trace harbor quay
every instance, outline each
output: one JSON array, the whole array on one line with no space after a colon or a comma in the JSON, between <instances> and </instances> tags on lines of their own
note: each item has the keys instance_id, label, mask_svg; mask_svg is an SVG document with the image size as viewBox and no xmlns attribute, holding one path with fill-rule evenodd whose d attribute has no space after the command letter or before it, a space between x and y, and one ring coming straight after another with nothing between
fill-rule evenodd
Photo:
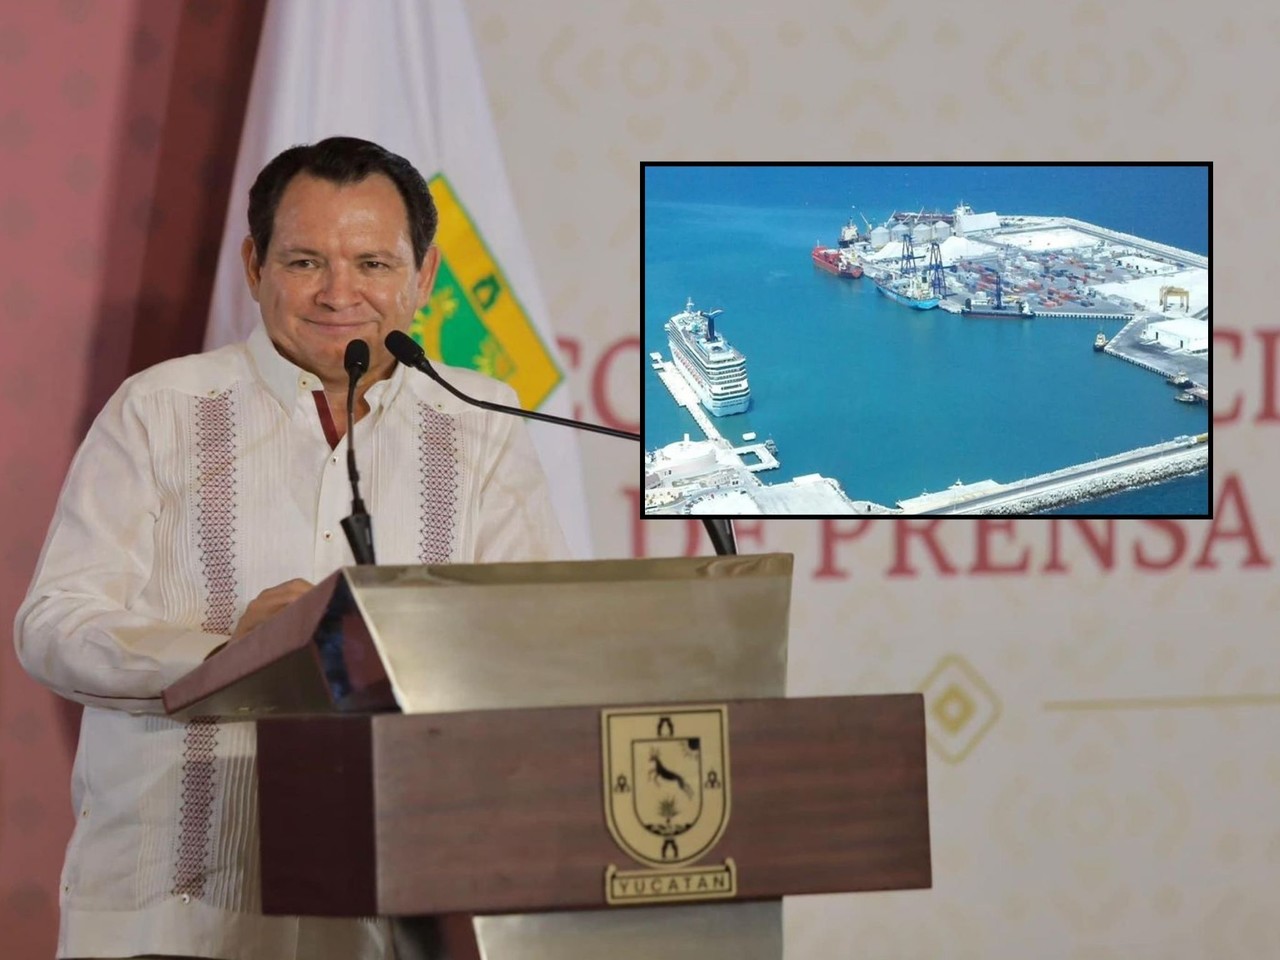
<instances>
[{"instance_id":1,"label":"harbor quay","mask_svg":"<svg viewBox=\"0 0 1280 960\"><path fill-rule=\"evenodd\" d=\"M1129 362L1179 388L1166 396L1186 404L1209 403L1209 258L1072 218L976 214L962 205L951 215L894 215L892 222L864 233L849 223L837 248L813 251L816 264L852 283L873 283L904 310L937 308L975 323L1125 322L1109 341L1099 330L1092 347L1105 357ZM782 463L772 445L732 441L722 434L729 421L706 412L731 391L744 402L749 393L745 359L714 331L715 315L694 310L692 300L670 323L672 359L651 352L650 362L673 401L689 411L704 438L685 438L644 453L644 514L649 515L1001 515L1034 513L1208 469L1209 434L1176 437L1123 453L1021 479L981 480L901 499L889 505L856 498L836 480L816 473L768 484L761 475L777 475ZM677 342L677 331L699 334ZM683 316L703 324L677 323Z\"/></svg>"},{"instance_id":2,"label":"harbor quay","mask_svg":"<svg viewBox=\"0 0 1280 960\"><path fill-rule=\"evenodd\" d=\"M707 420L711 431L703 441L684 439L645 454L645 514L650 515L737 515L792 516L843 515L878 516L1023 514L1045 510L1203 470L1208 467L1208 434L1189 436L1004 484L993 480L954 484L945 490L901 500L894 507L850 498L835 480L811 473L784 483L763 484L741 457L745 448L734 448ZM688 387L669 369L662 381L674 395Z\"/></svg>"}]
</instances>

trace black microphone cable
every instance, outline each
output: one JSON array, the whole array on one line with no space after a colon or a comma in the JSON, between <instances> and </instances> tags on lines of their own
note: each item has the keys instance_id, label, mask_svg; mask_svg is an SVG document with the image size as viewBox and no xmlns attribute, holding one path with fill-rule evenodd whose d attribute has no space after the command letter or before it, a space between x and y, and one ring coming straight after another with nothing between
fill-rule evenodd
<instances>
[{"instance_id":1,"label":"black microphone cable","mask_svg":"<svg viewBox=\"0 0 1280 960\"><path fill-rule=\"evenodd\" d=\"M639 434L591 423L570 419L470 397L458 390L442 378L430 363L421 347L408 334L394 329L385 338L385 346L399 362L423 372L449 392L466 403L488 410L507 413L526 418L587 430L638 442L642 439Z\"/></svg>"}]
</instances>

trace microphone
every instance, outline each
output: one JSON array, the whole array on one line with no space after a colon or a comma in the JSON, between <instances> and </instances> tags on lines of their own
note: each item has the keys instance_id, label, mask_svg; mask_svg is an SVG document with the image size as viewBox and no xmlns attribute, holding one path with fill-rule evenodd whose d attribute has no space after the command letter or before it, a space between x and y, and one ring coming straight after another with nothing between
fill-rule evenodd
<instances>
[{"instance_id":1,"label":"microphone","mask_svg":"<svg viewBox=\"0 0 1280 960\"><path fill-rule=\"evenodd\" d=\"M352 515L340 521L357 564L362 565L371 565L375 563L371 518L359 493L359 479L354 448L354 404L357 382L369 370L370 352L368 344L360 338L348 342L344 356L344 367L348 375L347 410L347 468L352 491Z\"/></svg>"},{"instance_id":2,"label":"microphone","mask_svg":"<svg viewBox=\"0 0 1280 960\"><path fill-rule=\"evenodd\" d=\"M639 442L641 438L639 434L572 419L565 418L471 397L463 393L443 379L431 364L420 346L403 331L393 330L385 337L384 344L398 362L423 372L454 396L466 403L488 410L599 433ZM731 521L725 518L703 518L703 523L718 555L729 555L737 553Z\"/></svg>"}]
</instances>

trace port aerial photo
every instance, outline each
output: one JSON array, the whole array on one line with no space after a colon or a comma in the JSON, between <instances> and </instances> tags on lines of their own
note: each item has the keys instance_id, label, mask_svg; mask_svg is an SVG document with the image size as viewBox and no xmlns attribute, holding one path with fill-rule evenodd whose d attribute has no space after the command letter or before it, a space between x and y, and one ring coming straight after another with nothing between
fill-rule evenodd
<instances>
[{"instance_id":1,"label":"port aerial photo","mask_svg":"<svg viewBox=\"0 0 1280 960\"><path fill-rule=\"evenodd\" d=\"M1044 515L1208 517L1210 513L1210 164L737 164L649 163L643 165L643 515L867 516Z\"/></svg>"}]
</instances>

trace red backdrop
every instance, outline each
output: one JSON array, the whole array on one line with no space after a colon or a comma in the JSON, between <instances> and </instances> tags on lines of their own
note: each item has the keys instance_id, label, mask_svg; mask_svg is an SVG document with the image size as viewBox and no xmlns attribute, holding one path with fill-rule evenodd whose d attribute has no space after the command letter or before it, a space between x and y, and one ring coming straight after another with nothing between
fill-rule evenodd
<instances>
[{"instance_id":1,"label":"red backdrop","mask_svg":"<svg viewBox=\"0 0 1280 960\"><path fill-rule=\"evenodd\" d=\"M36 4L6 4L0 16L0 329L0 503L4 504L4 548L0 556L0 622L9 625L29 581L65 470L91 418L124 377L159 360L199 349L264 1L164 0L53 0ZM0 643L0 927L4 957L51 957L56 939L58 873L72 820L68 784L79 711L33 684L17 664L10 642Z\"/></svg>"}]
</instances>

